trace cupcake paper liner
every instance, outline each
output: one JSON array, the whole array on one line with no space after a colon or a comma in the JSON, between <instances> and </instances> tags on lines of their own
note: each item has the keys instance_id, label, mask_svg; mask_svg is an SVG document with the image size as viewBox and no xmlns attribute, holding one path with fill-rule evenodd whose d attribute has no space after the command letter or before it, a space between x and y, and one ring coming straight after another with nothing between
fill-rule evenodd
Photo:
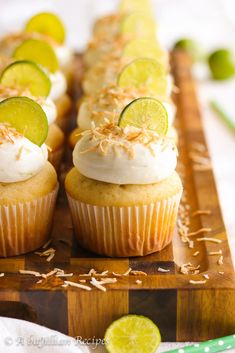
<instances>
[{"instance_id":1,"label":"cupcake paper liner","mask_svg":"<svg viewBox=\"0 0 235 353\"><path fill-rule=\"evenodd\" d=\"M0 257L14 256L32 251L42 246L48 239L52 224L54 208L58 191L58 184L57 187L50 193L40 198L27 202L19 203L11 205L0 205Z\"/></svg>"},{"instance_id":2,"label":"cupcake paper liner","mask_svg":"<svg viewBox=\"0 0 235 353\"><path fill-rule=\"evenodd\" d=\"M96 206L87 204L74 199L67 195L71 211L73 224L78 241L84 248L99 254L114 257L119 257L142 256L161 250L171 242L176 222L178 208L181 196L181 192L168 199L146 205L125 207L103 206Z\"/></svg>"}]
</instances>

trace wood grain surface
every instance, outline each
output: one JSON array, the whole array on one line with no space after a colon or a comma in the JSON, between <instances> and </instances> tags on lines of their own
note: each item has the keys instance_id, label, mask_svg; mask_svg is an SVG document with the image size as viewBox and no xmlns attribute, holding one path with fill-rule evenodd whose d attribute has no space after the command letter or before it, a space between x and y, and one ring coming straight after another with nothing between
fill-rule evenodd
<instances>
[{"instance_id":1,"label":"wood grain surface","mask_svg":"<svg viewBox=\"0 0 235 353\"><path fill-rule=\"evenodd\" d=\"M187 192L188 200L192 210L207 209L212 211L210 216L203 215L191 218L191 227L193 231L206 226L212 229L210 237L223 240L221 244L195 241L198 236L192 237L197 245L192 249L182 242L176 229L173 243L162 251L142 258L111 259L97 256L80 248L74 239L70 215L63 188L63 179L71 164L71 151L67 151L65 162L61 170L61 189L56 209L51 245L57 252L52 261L48 263L45 258L40 257L33 253L13 258L0 259L0 272L4 272L5 276L0 278L0 314L34 321L72 336L93 337L102 338L107 327L112 321L127 313L133 313L146 315L153 319L159 327L164 341L187 341L211 339L220 336L235 333L235 279L227 237L222 217L212 169L201 172L194 170L190 154L193 143L201 143L207 150L195 89L195 84L191 76L191 61L185 54L175 51L172 55L172 70L179 93L175 95L175 101L178 109L176 125L179 136L179 165L184 166L184 187ZM20 275L18 271L24 269L47 273L56 267L64 269L67 274L71 272L75 275L67 280L77 282L83 273L87 273L93 267L98 273L106 270L123 273L130 268L146 272L148 276L127 276L119 277L117 282L107 286L107 293L94 288L90 291L70 287L62 288L63 279L53 276L37 284L38 278L28 275ZM199 275L182 275L179 270L180 266L188 262L201 265ZM209 252L219 249L223 251L224 265L218 266L218 256L209 256ZM205 284L190 285L189 280L202 280L205 273L210 277ZM81 60L78 56L77 65L77 75L81 76ZM169 270L168 274L157 271L159 267ZM196 250L201 251L198 257L191 256ZM137 278L142 281L141 285L136 283Z\"/></svg>"}]
</instances>

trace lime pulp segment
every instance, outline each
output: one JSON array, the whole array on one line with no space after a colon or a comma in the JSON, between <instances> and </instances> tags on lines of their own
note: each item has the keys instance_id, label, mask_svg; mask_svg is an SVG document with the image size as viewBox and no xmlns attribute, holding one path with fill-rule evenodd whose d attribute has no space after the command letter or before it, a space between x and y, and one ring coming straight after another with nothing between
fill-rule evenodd
<instances>
[{"instance_id":1,"label":"lime pulp segment","mask_svg":"<svg viewBox=\"0 0 235 353\"><path fill-rule=\"evenodd\" d=\"M14 128L20 133L22 134L32 142L40 147L44 143L47 137L48 131L48 121L46 115L40 105L31 99L26 97L12 97L0 102L0 123L6 123L10 126Z\"/></svg>"},{"instance_id":2,"label":"lime pulp segment","mask_svg":"<svg viewBox=\"0 0 235 353\"><path fill-rule=\"evenodd\" d=\"M149 91L161 96L167 96L168 84L167 78L167 74L164 66L156 60L147 58L140 58L131 62L131 63L124 67L118 78L118 85L123 88L127 87L144 88L148 89Z\"/></svg>"},{"instance_id":3,"label":"lime pulp segment","mask_svg":"<svg viewBox=\"0 0 235 353\"><path fill-rule=\"evenodd\" d=\"M129 125L134 126L138 128L144 128L155 131L157 133L162 136L166 135L168 128L168 116L167 112L165 108L161 102L153 98L147 97L139 98L133 101L128 105L123 110L119 119L118 125L123 128Z\"/></svg>"},{"instance_id":4,"label":"lime pulp segment","mask_svg":"<svg viewBox=\"0 0 235 353\"><path fill-rule=\"evenodd\" d=\"M105 344L106 348L109 353L155 353L161 341L160 333L158 327L149 319L143 316L131 315L127 315L115 321L110 325L105 334Z\"/></svg>"},{"instance_id":5,"label":"lime pulp segment","mask_svg":"<svg viewBox=\"0 0 235 353\"><path fill-rule=\"evenodd\" d=\"M1 84L7 87L20 89L21 91L28 90L34 97L48 97L51 87L51 83L49 78L45 72L35 63L30 61L24 61L17 61L11 64L7 67L5 69L2 73L0 80Z\"/></svg>"},{"instance_id":6,"label":"lime pulp segment","mask_svg":"<svg viewBox=\"0 0 235 353\"><path fill-rule=\"evenodd\" d=\"M61 44L63 44L65 39L65 29L63 24L58 16L52 13L51 13L43 12L45 13L41 13L37 14L30 19L27 23L25 29L28 32L37 32L52 38L57 42Z\"/></svg>"},{"instance_id":7,"label":"lime pulp segment","mask_svg":"<svg viewBox=\"0 0 235 353\"><path fill-rule=\"evenodd\" d=\"M59 66L58 60L54 50L51 45L44 41L36 39L28 39L19 45L16 49L13 55L14 58L18 60L29 60L35 62L45 68L49 71L51 72L55 72L58 70Z\"/></svg>"}]
</instances>

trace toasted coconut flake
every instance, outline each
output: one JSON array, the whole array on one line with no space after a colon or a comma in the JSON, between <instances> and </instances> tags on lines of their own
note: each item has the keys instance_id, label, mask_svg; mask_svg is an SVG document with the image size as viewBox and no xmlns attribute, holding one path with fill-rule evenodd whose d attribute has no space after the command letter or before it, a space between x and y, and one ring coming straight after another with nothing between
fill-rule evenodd
<instances>
[{"instance_id":1,"label":"toasted coconut flake","mask_svg":"<svg viewBox=\"0 0 235 353\"><path fill-rule=\"evenodd\" d=\"M133 270L131 270L130 273L130 275L137 276L147 276L147 273L143 271Z\"/></svg>"},{"instance_id":2,"label":"toasted coconut flake","mask_svg":"<svg viewBox=\"0 0 235 353\"><path fill-rule=\"evenodd\" d=\"M220 244L218 243L222 243L222 240L213 238L205 237L203 238L197 238L197 241L201 242L202 241L206 241L216 243Z\"/></svg>"},{"instance_id":3,"label":"toasted coconut flake","mask_svg":"<svg viewBox=\"0 0 235 353\"><path fill-rule=\"evenodd\" d=\"M217 263L219 264L217 265L221 265L220 266L224 264L223 259L224 261L224 258L222 254L219 258Z\"/></svg>"},{"instance_id":4,"label":"toasted coconut flake","mask_svg":"<svg viewBox=\"0 0 235 353\"><path fill-rule=\"evenodd\" d=\"M206 165L196 164L193 166L193 169L196 171L207 171L212 169L212 168L211 164Z\"/></svg>"},{"instance_id":5,"label":"toasted coconut flake","mask_svg":"<svg viewBox=\"0 0 235 353\"><path fill-rule=\"evenodd\" d=\"M40 284L44 281L40 280L39 280L35 283L38 284Z\"/></svg>"},{"instance_id":6,"label":"toasted coconut flake","mask_svg":"<svg viewBox=\"0 0 235 353\"><path fill-rule=\"evenodd\" d=\"M159 267L158 267L157 271L160 272L165 273L169 273L170 271L170 269L166 269Z\"/></svg>"},{"instance_id":7,"label":"toasted coconut flake","mask_svg":"<svg viewBox=\"0 0 235 353\"><path fill-rule=\"evenodd\" d=\"M47 259L45 260L48 262L49 262L54 258L55 254L56 253L51 253Z\"/></svg>"},{"instance_id":8,"label":"toasted coconut flake","mask_svg":"<svg viewBox=\"0 0 235 353\"><path fill-rule=\"evenodd\" d=\"M198 215L210 215L211 213L211 211L209 210L198 210L194 212L193 212L191 216L194 217Z\"/></svg>"},{"instance_id":9,"label":"toasted coconut flake","mask_svg":"<svg viewBox=\"0 0 235 353\"><path fill-rule=\"evenodd\" d=\"M52 239L49 239L42 247L42 249L44 249L48 248L49 244L50 245L52 241Z\"/></svg>"},{"instance_id":10,"label":"toasted coconut flake","mask_svg":"<svg viewBox=\"0 0 235 353\"><path fill-rule=\"evenodd\" d=\"M224 272L222 271L217 272L221 275L224 275Z\"/></svg>"},{"instance_id":11,"label":"toasted coconut flake","mask_svg":"<svg viewBox=\"0 0 235 353\"><path fill-rule=\"evenodd\" d=\"M200 253L201 252L197 251L191 256L197 257Z\"/></svg>"},{"instance_id":12,"label":"toasted coconut flake","mask_svg":"<svg viewBox=\"0 0 235 353\"><path fill-rule=\"evenodd\" d=\"M5 273L0 273L0 277L4 277L5 275Z\"/></svg>"},{"instance_id":13,"label":"toasted coconut flake","mask_svg":"<svg viewBox=\"0 0 235 353\"><path fill-rule=\"evenodd\" d=\"M139 285L143 284L142 283L142 281L140 280L136 280L135 283Z\"/></svg>"},{"instance_id":14,"label":"toasted coconut flake","mask_svg":"<svg viewBox=\"0 0 235 353\"><path fill-rule=\"evenodd\" d=\"M209 280L209 275L207 274L203 274L203 277L208 280Z\"/></svg>"},{"instance_id":15,"label":"toasted coconut flake","mask_svg":"<svg viewBox=\"0 0 235 353\"><path fill-rule=\"evenodd\" d=\"M91 147L87 149L80 152L82 154L97 150L99 154L105 155L108 153L109 149L122 148L127 154L131 160L134 156L134 147L136 143L142 144L148 148L152 154L153 153L152 146L151 148L152 143L156 144L156 143L160 144L162 148L167 147L171 148L177 151L176 147L172 140L167 137L161 137L155 132L144 128L140 129L132 126L128 126L124 128L124 129L109 121L102 125L84 132L83 135L88 135L90 138L90 140L96 142Z\"/></svg>"},{"instance_id":16,"label":"toasted coconut flake","mask_svg":"<svg viewBox=\"0 0 235 353\"><path fill-rule=\"evenodd\" d=\"M63 284L62 286L61 284L61 287L66 288L70 285L67 284Z\"/></svg>"},{"instance_id":17,"label":"toasted coconut flake","mask_svg":"<svg viewBox=\"0 0 235 353\"><path fill-rule=\"evenodd\" d=\"M182 264L180 267L180 273L185 274L183 275L194 274L198 274L200 269L200 265L195 266L193 265L189 262L189 263Z\"/></svg>"},{"instance_id":18,"label":"toasted coconut flake","mask_svg":"<svg viewBox=\"0 0 235 353\"><path fill-rule=\"evenodd\" d=\"M222 255L222 251L220 248L220 250L212 252L209 252L209 256L211 256Z\"/></svg>"},{"instance_id":19,"label":"toasted coconut flake","mask_svg":"<svg viewBox=\"0 0 235 353\"><path fill-rule=\"evenodd\" d=\"M55 270L54 270L50 271L50 272L46 274L42 274L43 279L44 278L47 278L52 276L56 274L58 272Z\"/></svg>"},{"instance_id":20,"label":"toasted coconut flake","mask_svg":"<svg viewBox=\"0 0 235 353\"><path fill-rule=\"evenodd\" d=\"M190 280L189 283L195 285L206 284L207 281L205 280L200 280L196 281L194 280Z\"/></svg>"},{"instance_id":21,"label":"toasted coconut flake","mask_svg":"<svg viewBox=\"0 0 235 353\"><path fill-rule=\"evenodd\" d=\"M73 273L58 273L57 272L56 277L72 277L73 275Z\"/></svg>"},{"instance_id":22,"label":"toasted coconut flake","mask_svg":"<svg viewBox=\"0 0 235 353\"><path fill-rule=\"evenodd\" d=\"M80 279L79 282L81 283L85 283L88 282L84 279Z\"/></svg>"},{"instance_id":23,"label":"toasted coconut flake","mask_svg":"<svg viewBox=\"0 0 235 353\"><path fill-rule=\"evenodd\" d=\"M69 281L65 281L64 284L70 286L75 287L81 289L88 290L86 291L90 291L93 289L88 286L83 285L78 283Z\"/></svg>"},{"instance_id":24,"label":"toasted coconut flake","mask_svg":"<svg viewBox=\"0 0 235 353\"><path fill-rule=\"evenodd\" d=\"M41 277L41 274L40 273L36 271L26 270L19 270L20 275L21 274L28 275L32 275L36 277Z\"/></svg>"},{"instance_id":25,"label":"toasted coconut flake","mask_svg":"<svg viewBox=\"0 0 235 353\"><path fill-rule=\"evenodd\" d=\"M191 146L195 151L202 152L206 152L206 146L204 144L197 142L193 142L191 145Z\"/></svg>"},{"instance_id":26,"label":"toasted coconut flake","mask_svg":"<svg viewBox=\"0 0 235 353\"><path fill-rule=\"evenodd\" d=\"M212 231L212 229L210 228L202 228L198 230L197 231L188 233L188 236L192 236L197 235L203 233L207 233Z\"/></svg>"},{"instance_id":27,"label":"toasted coconut flake","mask_svg":"<svg viewBox=\"0 0 235 353\"><path fill-rule=\"evenodd\" d=\"M191 160L197 164L205 166L208 166L210 163L210 161L208 157L205 157L195 153L190 152L192 153L189 153L189 158L190 156Z\"/></svg>"},{"instance_id":28,"label":"toasted coconut flake","mask_svg":"<svg viewBox=\"0 0 235 353\"><path fill-rule=\"evenodd\" d=\"M98 289L104 292L106 292L107 289L102 285L101 286L100 281L97 281L93 276L90 282L90 284L97 288Z\"/></svg>"}]
</instances>

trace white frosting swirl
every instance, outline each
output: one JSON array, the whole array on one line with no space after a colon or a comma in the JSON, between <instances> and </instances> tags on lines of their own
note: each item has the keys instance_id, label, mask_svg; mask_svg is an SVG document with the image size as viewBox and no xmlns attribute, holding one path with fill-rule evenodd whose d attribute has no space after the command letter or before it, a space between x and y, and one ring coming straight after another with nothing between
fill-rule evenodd
<instances>
[{"instance_id":1,"label":"white frosting swirl","mask_svg":"<svg viewBox=\"0 0 235 353\"><path fill-rule=\"evenodd\" d=\"M48 120L48 124L51 125L56 119L57 115L57 111L55 103L49 98L47 98L40 104L46 115Z\"/></svg>"},{"instance_id":2,"label":"white frosting swirl","mask_svg":"<svg viewBox=\"0 0 235 353\"><path fill-rule=\"evenodd\" d=\"M60 66L60 67L65 68L71 63L73 55L73 53L72 49L62 45L60 46L55 46L54 49L58 59Z\"/></svg>"},{"instance_id":3,"label":"white frosting swirl","mask_svg":"<svg viewBox=\"0 0 235 353\"><path fill-rule=\"evenodd\" d=\"M66 80L64 74L60 71L58 71L54 73L49 73L49 75L51 82L51 90L49 95L49 99L50 98L54 101L58 99L65 94L67 89L67 85Z\"/></svg>"},{"instance_id":4,"label":"white frosting swirl","mask_svg":"<svg viewBox=\"0 0 235 353\"><path fill-rule=\"evenodd\" d=\"M115 148L109 148L107 153L101 153L99 149L95 148L98 142L96 139L91 139L91 135L87 134L81 138L76 145L73 154L73 160L74 166L78 169L80 173L89 178L100 181L116 184L148 184L160 182L171 175L176 168L177 158L176 150L170 142L163 143L163 139L159 139L157 143L150 143L149 147L140 142L132 143L131 144L133 155L131 159L126 149L119 145L115 145ZM123 138L118 142L125 144L126 140Z\"/></svg>"},{"instance_id":5,"label":"white frosting swirl","mask_svg":"<svg viewBox=\"0 0 235 353\"><path fill-rule=\"evenodd\" d=\"M5 183L10 183L23 181L28 179L32 177L38 173L44 166L47 160L48 154L46 145L44 144L40 147L33 143L29 140L21 135L15 135L10 135L12 142L6 140L0 137L0 182Z\"/></svg>"}]
</instances>

